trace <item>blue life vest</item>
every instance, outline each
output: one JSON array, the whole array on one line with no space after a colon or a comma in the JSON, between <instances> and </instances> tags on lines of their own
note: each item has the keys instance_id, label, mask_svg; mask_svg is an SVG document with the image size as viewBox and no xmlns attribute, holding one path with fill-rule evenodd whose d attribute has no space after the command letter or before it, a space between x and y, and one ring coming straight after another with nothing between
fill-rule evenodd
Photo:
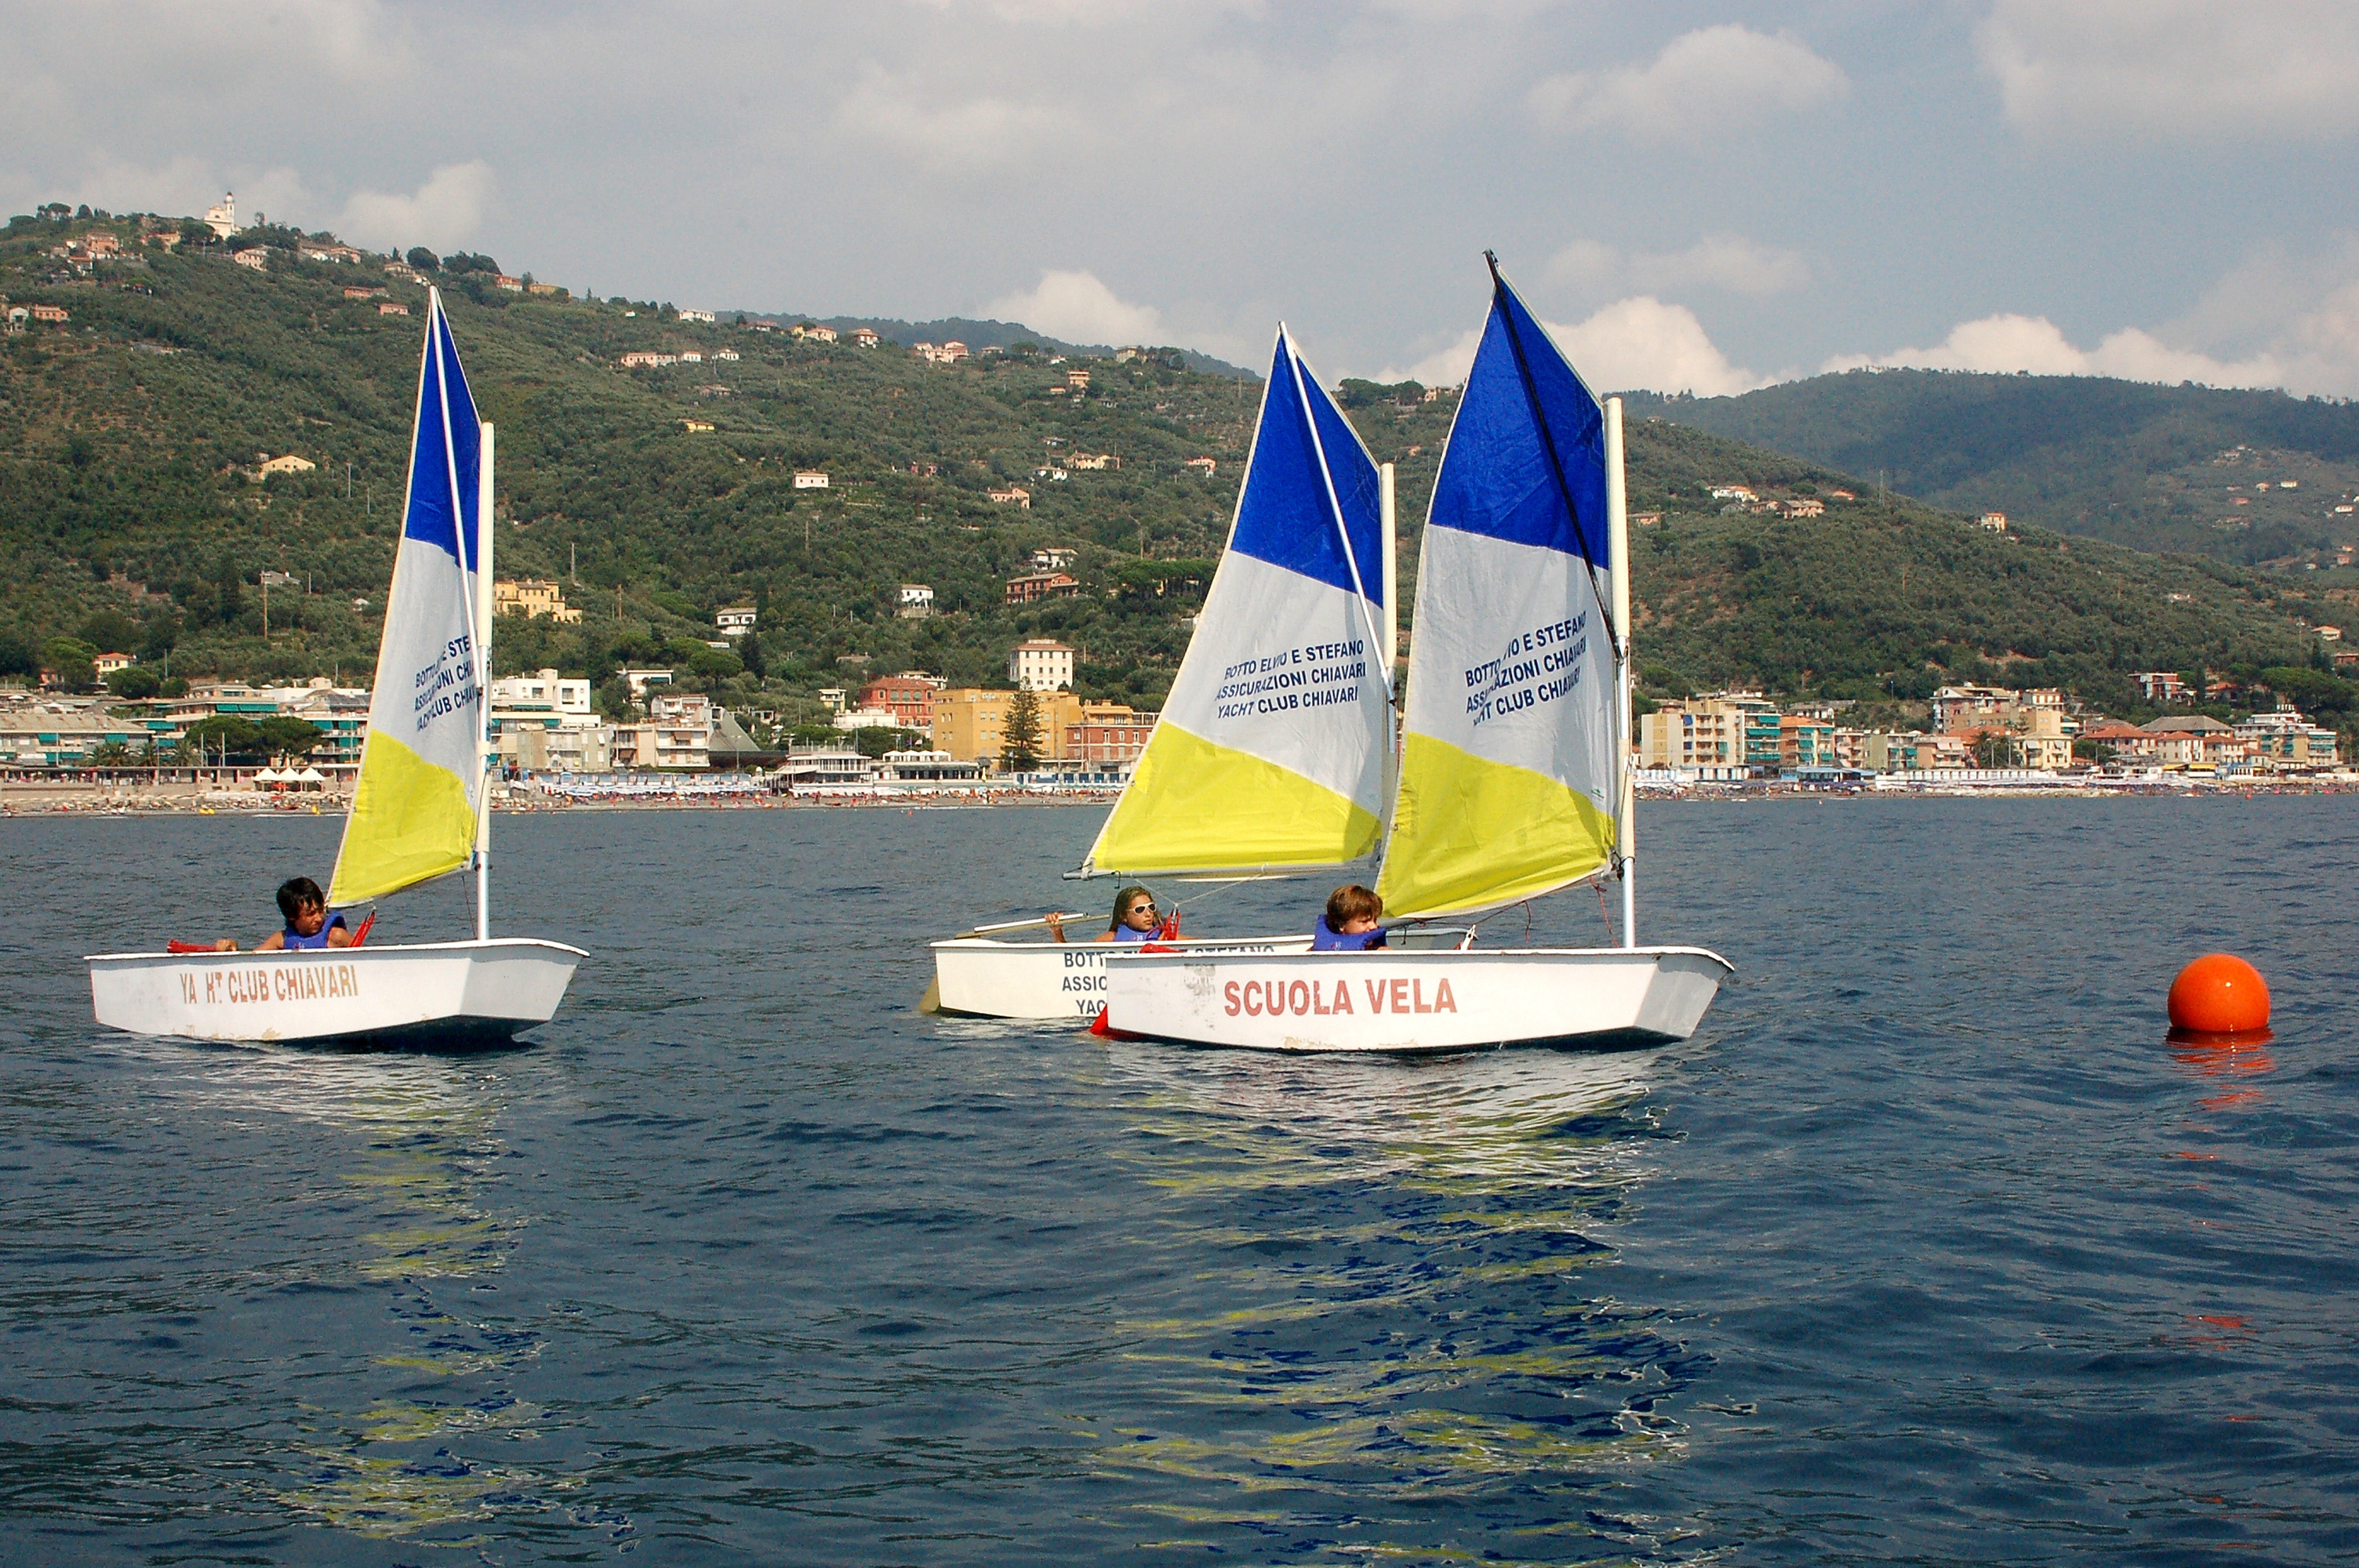
<instances>
[{"instance_id":1,"label":"blue life vest","mask_svg":"<svg viewBox=\"0 0 2359 1568\"><path fill-rule=\"evenodd\" d=\"M285 927L282 933L284 949L288 950L321 950L330 947L329 935L334 929L347 925L342 914L332 914L315 935L305 936L299 934L291 925Z\"/></svg>"},{"instance_id":2,"label":"blue life vest","mask_svg":"<svg viewBox=\"0 0 2359 1568\"><path fill-rule=\"evenodd\" d=\"M1113 930L1112 938L1115 943L1145 943L1158 939L1161 930L1160 925L1145 932L1138 931L1125 924L1117 924Z\"/></svg>"},{"instance_id":3,"label":"blue life vest","mask_svg":"<svg viewBox=\"0 0 2359 1568\"><path fill-rule=\"evenodd\" d=\"M1348 935L1332 931L1323 914L1317 921L1311 949L1315 952L1360 951L1375 949L1386 946L1387 934L1382 926L1366 933Z\"/></svg>"}]
</instances>

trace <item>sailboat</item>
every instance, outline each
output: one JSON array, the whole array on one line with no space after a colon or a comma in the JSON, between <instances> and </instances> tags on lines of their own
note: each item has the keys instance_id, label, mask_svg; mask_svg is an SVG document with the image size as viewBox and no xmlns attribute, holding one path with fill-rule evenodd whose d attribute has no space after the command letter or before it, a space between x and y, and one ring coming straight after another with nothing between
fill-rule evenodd
<instances>
[{"instance_id":1,"label":"sailboat","mask_svg":"<svg viewBox=\"0 0 2359 1568\"><path fill-rule=\"evenodd\" d=\"M132 1033L216 1040L396 1044L495 1042L552 1018L585 951L560 943L489 936L489 652L492 619L494 427L479 422L438 290L429 290L408 493L358 779L327 899L332 907L357 906L471 868L475 873L475 937L467 941L250 953L171 951L98 955L87 958L97 1022Z\"/></svg>"},{"instance_id":2,"label":"sailboat","mask_svg":"<svg viewBox=\"0 0 2359 1568\"><path fill-rule=\"evenodd\" d=\"M1377 464L1281 324L1232 529L1186 656L1129 782L1075 876L1249 878L1373 865L1393 784L1392 652L1396 640L1392 469ZM1008 939L1038 920L982 928L933 945L939 1011L1001 1018L1092 1019L1103 1008L1104 961L1117 947L1084 939L1068 944ZM1308 933L1240 941L1162 938L1157 946L1195 955L1306 953L1312 938Z\"/></svg>"},{"instance_id":3,"label":"sailboat","mask_svg":"<svg viewBox=\"0 0 2359 1568\"><path fill-rule=\"evenodd\" d=\"M1389 921L1472 920L1594 877L1621 881L1621 946L1603 948L1474 947L1473 930L1452 948L1315 954L1163 955L1129 950L1104 960L1105 1033L1291 1052L1432 1052L1526 1043L1638 1044L1686 1039L1696 1030L1732 966L1702 947L1636 946L1628 560L1620 399L1599 402L1492 261L1493 303L1437 477L1420 563L1400 764L1377 891Z\"/></svg>"}]
</instances>

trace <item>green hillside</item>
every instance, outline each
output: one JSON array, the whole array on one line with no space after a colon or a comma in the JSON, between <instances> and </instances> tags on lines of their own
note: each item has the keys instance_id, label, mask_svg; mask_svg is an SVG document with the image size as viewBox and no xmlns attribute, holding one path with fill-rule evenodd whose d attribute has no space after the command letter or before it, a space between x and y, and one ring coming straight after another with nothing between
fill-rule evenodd
<instances>
[{"instance_id":1,"label":"green hillside","mask_svg":"<svg viewBox=\"0 0 2359 1568\"><path fill-rule=\"evenodd\" d=\"M2297 569L2332 565L2336 547L2359 542L2359 514L2349 510L2359 489L2359 406L2276 393L2151 385L2098 378L1893 371L1821 376L1727 398L1633 396L1634 409L1860 475L1949 510L2001 510L2018 521L2145 549L2199 553L2242 564L2269 563Z\"/></svg>"},{"instance_id":2,"label":"green hillside","mask_svg":"<svg viewBox=\"0 0 2359 1568\"><path fill-rule=\"evenodd\" d=\"M879 670L927 667L962 682L1001 682L1011 642L1047 633L1082 648L1084 691L1154 704L1168 687L1233 508L1259 384L1157 354L1126 362L1017 351L939 369L897 348L821 344L734 322L690 323L651 303L585 302L498 288L490 257L451 257L440 276L484 414L499 427L499 571L560 579L582 623L505 622L495 653L502 671L551 665L603 681L625 662L676 662L735 706L808 713L815 690ZM137 222L16 219L0 237L0 294L71 314L9 337L0 353L0 676L89 648L123 647L176 676L356 676L371 665L396 530L422 321L380 306L422 307L425 288L366 265L298 259L291 232L238 235L273 247L260 273L192 235L174 252L140 244ZM2066 684L2125 709L2125 670L2303 665L2317 641L2298 623L2338 615L2316 586L2027 530L2013 544L1914 500L1880 501L1836 470L1642 417L1632 424L1632 504L1662 519L1637 531L1643 665L1653 695L1740 679L1790 692L1911 696L1940 678L1991 676ZM1344 383L1343 401L1377 458L1400 463L1404 589L1412 589L1421 514L1455 404L1416 389ZM1017 609L1003 604L1003 585L1043 546L1076 548L1083 595ZM1766 497L1859 491L1814 520L1722 513L1710 486L1750 482ZM763 611L746 662L705 647L715 609L749 600ZM131 260L81 265L50 253L95 230L118 233ZM941 613L919 622L895 616L899 584L929 584ZM703 362L625 370L631 351L698 351ZM296 454L317 467L256 481L263 455ZM1031 492L1028 511L987 498L1012 484ZM796 470L826 470L826 491L795 490ZM1119 468L1082 470L1078 454L1114 454Z\"/></svg>"}]
</instances>

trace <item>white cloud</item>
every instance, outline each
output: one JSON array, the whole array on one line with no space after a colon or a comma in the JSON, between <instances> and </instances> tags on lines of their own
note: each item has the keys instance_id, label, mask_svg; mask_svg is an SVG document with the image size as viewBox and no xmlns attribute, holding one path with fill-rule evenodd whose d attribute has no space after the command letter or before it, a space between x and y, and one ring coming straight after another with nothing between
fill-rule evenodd
<instances>
[{"instance_id":1,"label":"white cloud","mask_svg":"<svg viewBox=\"0 0 2359 1568\"><path fill-rule=\"evenodd\" d=\"M993 301L984 310L991 318L1018 322L1062 341L1084 344L1122 345L1161 342L1164 330L1160 312L1153 307L1125 302L1091 272L1053 270L1043 272L1038 287L1027 293L1012 294Z\"/></svg>"},{"instance_id":2,"label":"white cloud","mask_svg":"<svg viewBox=\"0 0 2359 1568\"><path fill-rule=\"evenodd\" d=\"M2169 384L2189 381L2217 386L2276 385L2284 382L2284 364L2267 354L2230 363L2199 352L2172 348L2142 329L2125 329L2106 336L2091 351L2074 346L2057 325L2044 317L2000 314L1957 325L1942 343L1931 348L1905 348L1885 355L1838 356L1821 367L1830 372L1861 368L1915 368L2057 375L2091 375Z\"/></svg>"},{"instance_id":3,"label":"white cloud","mask_svg":"<svg viewBox=\"0 0 2359 1568\"><path fill-rule=\"evenodd\" d=\"M1688 308L1642 295L1619 301L1572 325L1543 323L1584 379L1599 394L1639 388L1716 396L1747 391L1767 384L1769 379L1732 364ZM1430 384L1460 384L1464 379L1482 335L1478 327L1404 370L1387 368L1375 378L1388 383L1410 378Z\"/></svg>"},{"instance_id":4,"label":"white cloud","mask_svg":"<svg viewBox=\"0 0 2359 1568\"><path fill-rule=\"evenodd\" d=\"M1996 81L2006 119L2023 130L2122 130L2199 142L2242 135L2310 139L2345 135L2359 126L2359 8L2343 0L1996 0L1975 40L1984 71Z\"/></svg>"},{"instance_id":5,"label":"white cloud","mask_svg":"<svg viewBox=\"0 0 2359 1568\"><path fill-rule=\"evenodd\" d=\"M971 96L956 79L940 87L907 76L895 76L872 64L837 106L835 123L839 130L902 153L924 168L940 173L969 173L1015 162L1041 145L1077 135L1083 127L1066 110L1030 96Z\"/></svg>"},{"instance_id":6,"label":"white cloud","mask_svg":"<svg viewBox=\"0 0 2359 1568\"><path fill-rule=\"evenodd\" d=\"M407 195L363 189L352 195L332 227L341 237L369 245L407 248L421 243L440 253L464 247L481 230L489 212L496 179L489 163L477 159L437 168L415 193Z\"/></svg>"},{"instance_id":7,"label":"white cloud","mask_svg":"<svg viewBox=\"0 0 2359 1568\"><path fill-rule=\"evenodd\" d=\"M1840 102L1850 89L1843 70L1791 37L1766 35L1733 23L1689 32L1667 45L1651 62L1603 72L1572 72L1548 77L1529 91L1527 106L1541 124L1569 129L1615 129L1643 139L1699 140L1765 121L1777 114L1801 113Z\"/></svg>"},{"instance_id":8,"label":"white cloud","mask_svg":"<svg viewBox=\"0 0 2359 1568\"><path fill-rule=\"evenodd\" d=\"M1795 288L1808 281L1810 266L1799 252L1762 243L1734 233L1718 232L1678 252L1625 254L1595 240L1576 240L1557 252L1548 262L1543 276L1549 284L1578 293L1601 293L1632 288L1651 292L1684 287L1705 287L1758 298Z\"/></svg>"}]
</instances>

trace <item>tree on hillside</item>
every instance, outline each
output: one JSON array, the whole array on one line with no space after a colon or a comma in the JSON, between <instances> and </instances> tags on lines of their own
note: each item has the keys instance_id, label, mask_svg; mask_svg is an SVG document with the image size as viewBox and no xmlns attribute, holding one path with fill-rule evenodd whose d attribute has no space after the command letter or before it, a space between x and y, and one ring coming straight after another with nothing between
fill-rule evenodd
<instances>
[{"instance_id":1,"label":"tree on hillside","mask_svg":"<svg viewBox=\"0 0 2359 1568\"><path fill-rule=\"evenodd\" d=\"M423 272L439 271L441 260L433 251L422 246L418 246L409 250L405 258L408 264L415 269Z\"/></svg>"},{"instance_id":2,"label":"tree on hillside","mask_svg":"<svg viewBox=\"0 0 2359 1568\"><path fill-rule=\"evenodd\" d=\"M110 672L104 678L104 683L114 696L126 701L136 701L156 697L160 692L162 681L154 670L140 665L133 665Z\"/></svg>"},{"instance_id":3,"label":"tree on hillside","mask_svg":"<svg viewBox=\"0 0 2359 1568\"><path fill-rule=\"evenodd\" d=\"M1042 728L1040 709L1037 695L1027 688L1016 691L1011 705L1004 736L1002 763L1006 772L1021 773L1031 772L1038 763Z\"/></svg>"},{"instance_id":4,"label":"tree on hillside","mask_svg":"<svg viewBox=\"0 0 2359 1568\"><path fill-rule=\"evenodd\" d=\"M93 661L98 650L77 639L57 636L42 645L41 655L44 665L56 672L60 684L70 688L86 687L97 683Z\"/></svg>"}]
</instances>

